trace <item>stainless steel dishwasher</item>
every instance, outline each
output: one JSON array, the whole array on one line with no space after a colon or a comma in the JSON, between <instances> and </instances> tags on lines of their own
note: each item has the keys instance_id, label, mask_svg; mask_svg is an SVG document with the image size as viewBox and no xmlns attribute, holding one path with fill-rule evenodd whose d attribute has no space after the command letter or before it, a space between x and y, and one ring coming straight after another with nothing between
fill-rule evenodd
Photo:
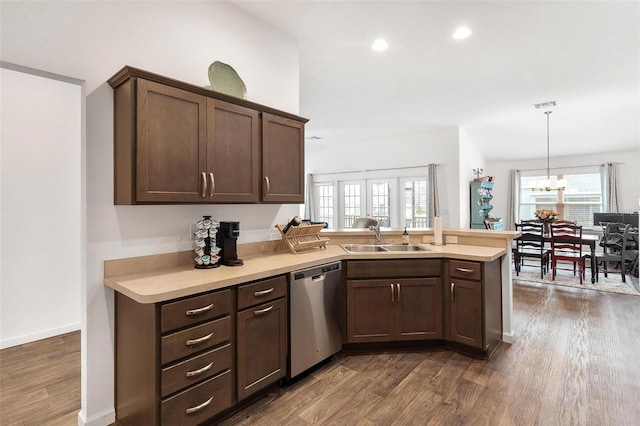
<instances>
[{"instance_id":1,"label":"stainless steel dishwasher","mask_svg":"<svg viewBox=\"0 0 640 426\"><path fill-rule=\"evenodd\" d=\"M294 377L341 350L342 344L341 329L340 298L342 275L341 262L336 262L293 272L289 274L290 332L290 358L288 378Z\"/></svg>"}]
</instances>

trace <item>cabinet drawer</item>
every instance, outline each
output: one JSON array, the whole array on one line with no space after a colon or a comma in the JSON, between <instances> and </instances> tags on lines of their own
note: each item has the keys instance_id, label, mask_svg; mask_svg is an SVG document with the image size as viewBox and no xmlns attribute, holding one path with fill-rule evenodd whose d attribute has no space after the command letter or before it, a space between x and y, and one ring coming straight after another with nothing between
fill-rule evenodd
<instances>
[{"instance_id":1,"label":"cabinet drawer","mask_svg":"<svg viewBox=\"0 0 640 426\"><path fill-rule=\"evenodd\" d=\"M231 322L230 317L226 317L213 321L162 337L161 342L161 361L163 365L183 357L189 356L196 353L219 344L230 340L231 334Z\"/></svg>"},{"instance_id":2,"label":"cabinet drawer","mask_svg":"<svg viewBox=\"0 0 640 426\"><path fill-rule=\"evenodd\" d=\"M231 343L200 355L169 367L162 370L161 387L162 385L162 396L164 397L221 372L226 370L231 369L232 360Z\"/></svg>"},{"instance_id":3,"label":"cabinet drawer","mask_svg":"<svg viewBox=\"0 0 640 426\"><path fill-rule=\"evenodd\" d=\"M286 296L287 290L287 284L285 276L276 277L249 284L238 287L238 310L241 310L251 306L263 303Z\"/></svg>"},{"instance_id":4,"label":"cabinet drawer","mask_svg":"<svg viewBox=\"0 0 640 426\"><path fill-rule=\"evenodd\" d=\"M161 405L161 424L170 426L175 425L197 425L232 405L232 374L229 370L196 386L163 401Z\"/></svg>"},{"instance_id":5,"label":"cabinet drawer","mask_svg":"<svg viewBox=\"0 0 640 426\"><path fill-rule=\"evenodd\" d=\"M414 277L441 276L441 261L433 259L390 259L388 260L349 260L347 263L347 278L391 278Z\"/></svg>"},{"instance_id":6,"label":"cabinet drawer","mask_svg":"<svg viewBox=\"0 0 640 426\"><path fill-rule=\"evenodd\" d=\"M170 303L165 304L161 306L161 331L162 333L194 324L207 320L222 316L227 315L231 312L231 289L209 293Z\"/></svg>"},{"instance_id":7,"label":"cabinet drawer","mask_svg":"<svg viewBox=\"0 0 640 426\"><path fill-rule=\"evenodd\" d=\"M457 277L475 280L481 280L482 274L482 264L478 262L465 261L457 260L451 260L449 264L449 273L451 277Z\"/></svg>"}]
</instances>

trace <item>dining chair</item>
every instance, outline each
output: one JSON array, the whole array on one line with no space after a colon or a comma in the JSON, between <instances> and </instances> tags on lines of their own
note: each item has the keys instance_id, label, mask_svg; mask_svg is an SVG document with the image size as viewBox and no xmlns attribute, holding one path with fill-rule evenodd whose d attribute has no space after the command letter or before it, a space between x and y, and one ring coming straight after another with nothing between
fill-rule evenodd
<instances>
[{"instance_id":1,"label":"dining chair","mask_svg":"<svg viewBox=\"0 0 640 426\"><path fill-rule=\"evenodd\" d=\"M516 245L513 251L515 269L518 276L526 258L535 258L539 260L540 264L540 273L541 279L544 278L544 274L548 272L550 256L550 250L545 248L545 243L543 234L544 230L543 225L539 223L515 223L516 231L520 231L523 234L515 240Z\"/></svg>"},{"instance_id":2,"label":"dining chair","mask_svg":"<svg viewBox=\"0 0 640 426\"><path fill-rule=\"evenodd\" d=\"M627 248L630 248L631 241L630 236L630 225L621 223L607 223L604 229L604 233L602 242L603 248L603 253L596 254L596 282L599 277L600 262L603 264L604 276L607 277L609 272L621 273L622 282L626 282L626 272ZM615 263L620 265L619 271L610 271L608 267L609 263Z\"/></svg>"},{"instance_id":3,"label":"dining chair","mask_svg":"<svg viewBox=\"0 0 640 426\"><path fill-rule=\"evenodd\" d=\"M553 223L551 226L551 258L552 280L556 279L558 262L571 262L573 265L573 271L575 276L577 265L579 274L580 284L583 284L583 280L585 276L586 262L587 255L582 255L582 226L578 225L561 223Z\"/></svg>"}]
</instances>

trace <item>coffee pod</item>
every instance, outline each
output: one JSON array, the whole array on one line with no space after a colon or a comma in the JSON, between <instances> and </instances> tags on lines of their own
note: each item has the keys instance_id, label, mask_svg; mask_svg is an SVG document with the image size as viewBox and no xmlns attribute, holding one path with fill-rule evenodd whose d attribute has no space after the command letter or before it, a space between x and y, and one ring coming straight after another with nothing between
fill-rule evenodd
<instances>
[{"instance_id":1,"label":"coffee pod","mask_svg":"<svg viewBox=\"0 0 640 426\"><path fill-rule=\"evenodd\" d=\"M199 257L195 257L194 260L198 265L202 265L204 262L201 256L197 256Z\"/></svg>"},{"instance_id":2,"label":"coffee pod","mask_svg":"<svg viewBox=\"0 0 640 426\"><path fill-rule=\"evenodd\" d=\"M209 255L205 255L201 257L204 264L205 265L209 265L211 260L211 257Z\"/></svg>"}]
</instances>

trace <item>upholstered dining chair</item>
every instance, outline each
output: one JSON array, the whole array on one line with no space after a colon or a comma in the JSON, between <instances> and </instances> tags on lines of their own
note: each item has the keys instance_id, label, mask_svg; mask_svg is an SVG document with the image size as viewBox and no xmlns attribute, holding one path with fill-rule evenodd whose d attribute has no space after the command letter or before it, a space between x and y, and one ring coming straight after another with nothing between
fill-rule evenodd
<instances>
[{"instance_id":1,"label":"upholstered dining chair","mask_svg":"<svg viewBox=\"0 0 640 426\"><path fill-rule=\"evenodd\" d=\"M607 223L604 228L603 245L603 253L596 254L596 281L599 279L599 273L600 263L603 263L604 276L607 277L609 272L614 272L608 269L609 263L619 263L620 269L615 272L621 274L622 282L626 282L626 267L625 262L627 258L626 252L630 245L631 240L629 236L631 226L629 224L617 223Z\"/></svg>"},{"instance_id":2,"label":"upholstered dining chair","mask_svg":"<svg viewBox=\"0 0 640 426\"><path fill-rule=\"evenodd\" d=\"M516 275L519 275L522 265L523 267L525 258L534 258L539 260L541 279L544 278L544 274L548 271L551 251L545 247L544 234L543 236L544 229L542 223L528 223L521 223L515 224L516 231L521 231L522 235L515 239L516 246L513 252Z\"/></svg>"},{"instance_id":3,"label":"upholstered dining chair","mask_svg":"<svg viewBox=\"0 0 640 426\"><path fill-rule=\"evenodd\" d=\"M556 223L551 224L551 256L552 280L556 279L558 262L571 262L573 265L574 276L576 272L576 266L578 266L580 284L583 284L583 280L585 276L586 264L586 257L582 253L582 226L578 225L561 223Z\"/></svg>"}]
</instances>

